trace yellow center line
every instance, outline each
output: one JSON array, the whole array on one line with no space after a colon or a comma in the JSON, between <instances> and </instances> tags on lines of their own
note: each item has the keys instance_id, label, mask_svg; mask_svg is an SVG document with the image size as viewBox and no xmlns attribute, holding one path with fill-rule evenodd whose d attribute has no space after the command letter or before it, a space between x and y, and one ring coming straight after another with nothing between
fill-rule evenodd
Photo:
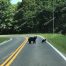
<instances>
[{"instance_id":1,"label":"yellow center line","mask_svg":"<svg viewBox=\"0 0 66 66\"><path fill-rule=\"evenodd\" d=\"M15 51L11 54L12 55L8 57L5 61L5 62L0 65L1 66L10 66L11 64L15 59L19 53L24 47L28 40L27 36L26 39Z\"/></svg>"}]
</instances>

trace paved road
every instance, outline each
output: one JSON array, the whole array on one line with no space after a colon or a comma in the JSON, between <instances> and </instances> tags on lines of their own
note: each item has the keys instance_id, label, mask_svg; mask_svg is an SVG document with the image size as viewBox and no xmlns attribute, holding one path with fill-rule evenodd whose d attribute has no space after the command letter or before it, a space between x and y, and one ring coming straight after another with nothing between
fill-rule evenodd
<instances>
[{"instance_id":1,"label":"paved road","mask_svg":"<svg viewBox=\"0 0 66 66\"><path fill-rule=\"evenodd\" d=\"M19 48L17 47L21 45L20 44L25 40L24 36L23 38L19 37L15 37L14 39L12 36L12 40L0 46L0 65L3 61L4 62L5 59L10 56L12 52L16 50L16 48Z\"/></svg>"},{"instance_id":2,"label":"paved road","mask_svg":"<svg viewBox=\"0 0 66 66\"><path fill-rule=\"evenodd\" d=\"M27 41L27 43L23 49L18 55L14 61L12 62L11 66L66 66L66 61L63 60L58 53L53 50L47 43L41 43L41 41L42 39L38 37L36 44L29 44ZM16 38L12 38L14 39L6 44L7 45L0 46L0 58L1 60L0 61L4 62L3 58L5 58L6 59L8 55L12 52L20 45L23 40L24 42L24 38L18 38L20 37Z\"/></svg>"}]
</instances>

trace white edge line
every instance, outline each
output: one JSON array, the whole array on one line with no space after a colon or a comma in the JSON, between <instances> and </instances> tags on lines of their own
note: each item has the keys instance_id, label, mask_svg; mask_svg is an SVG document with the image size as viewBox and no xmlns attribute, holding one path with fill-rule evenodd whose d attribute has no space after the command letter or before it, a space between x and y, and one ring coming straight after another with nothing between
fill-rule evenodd
<instances>
[{"instance_id":1,"label":"white edge line","mask_svg":"<svg viewBox=\"0 0 66 66\"><path fill-rule=\"evenodd\" d=\"M51 46L62 58L66 61L66 57L56 48L50 43L47 41L46 41L50 47ZM45 39L45 38L39 35L36 36L38 36L44 39Z\"/></svg>"},{"instance_id":2,"label":"white edge line","mask_svg":"<svg viewBox=\"0 0 66 66\"><path fill-rule=\"evenodd\" d=\"M1 46L8 42L12 40L12 38L8 39L10 40L6 40L1 43L0 42L0 46Z\"/></svg>"}]
</instances>

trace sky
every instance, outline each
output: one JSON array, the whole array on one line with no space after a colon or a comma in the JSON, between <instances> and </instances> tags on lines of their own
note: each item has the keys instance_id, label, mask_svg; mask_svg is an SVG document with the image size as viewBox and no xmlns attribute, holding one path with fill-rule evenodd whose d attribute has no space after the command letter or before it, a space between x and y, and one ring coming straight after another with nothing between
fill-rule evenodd
<instances>
[{"instance_id":1,"label":"sky","mask_svg":"<svg viewBox=\"0 0 66 66\"><path fill-rule=\"evenodd\" d=\"M11 0L12 5L13 4L17 4L18 2L22 2L22 0Z\"/></svg>"}]
</instances>

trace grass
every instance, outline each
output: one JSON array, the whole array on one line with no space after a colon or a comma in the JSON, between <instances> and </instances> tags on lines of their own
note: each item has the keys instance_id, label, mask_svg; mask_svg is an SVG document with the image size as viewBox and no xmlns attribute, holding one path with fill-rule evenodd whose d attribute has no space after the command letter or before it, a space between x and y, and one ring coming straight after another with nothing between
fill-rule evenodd
<instances>
[{"instance_id":1,"label":"grass","mask_svg":"<svg viewBox=\"0 0 66 66\"><path fill-rule=\"evenodd\" d=\"M52 35L54 34L43 34L40 33L36 34L32 34L35 35L40 35L44 37L53 45L59 50L64 53L66 54L66 35L56 34ZM0 37L0 43L4 41L10 39L5 37ZM21 35L23 35L22 33Z\"/></svg>"},{"instance_id":2,"label":"grass","mask_svg":"<svg viewBox=\"0 0 66 66\"><path fill-rule=\"evenodd\" d=\"M41 34L41 36L45 37L50 43L54 45L57 49L66 54L66 35L57 34L51 35L53 34Z\"/></svg>"},{"instance_id":3,"label":"grass","mask_svg":"<svg viewBox=\"0 0 66 66\"><path fill-rule=\"evenodd\" d=\"M6 40L9 40L9 38L5 37L0 37L0 43Z\"/></svg>"}]
</instances>

